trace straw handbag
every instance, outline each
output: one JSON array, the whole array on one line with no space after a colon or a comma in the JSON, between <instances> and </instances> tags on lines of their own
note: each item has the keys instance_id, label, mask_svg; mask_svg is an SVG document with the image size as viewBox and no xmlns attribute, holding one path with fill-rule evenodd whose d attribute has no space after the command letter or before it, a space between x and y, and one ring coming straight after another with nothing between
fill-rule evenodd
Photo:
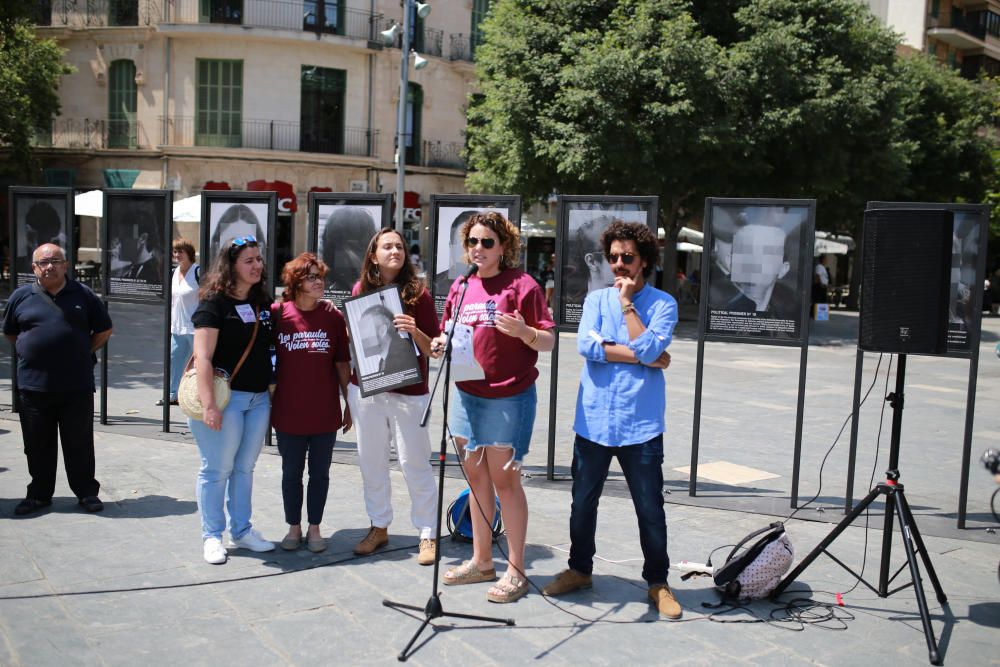
<instances>
[{"instance_id":1,"label":"straw handbag","mask_svg":"<svg viewBox=\"0 0 1000 667\"><path fill-rule=\"evenodd\" d=\"M199 421L203 421L204 415L204 409L199 396L197 382L197 372L194 366L194 354L188 361L178 387L178 403L182 411L190 418ZM230 384L235 377L247 358L256 338L260 321L256 317L253 332L248 344L231 375L220 369L214 369L213 384L213 391L216 405L220 411L224 410L231 398L231 389Z\"/></svg>"}]
</instances>

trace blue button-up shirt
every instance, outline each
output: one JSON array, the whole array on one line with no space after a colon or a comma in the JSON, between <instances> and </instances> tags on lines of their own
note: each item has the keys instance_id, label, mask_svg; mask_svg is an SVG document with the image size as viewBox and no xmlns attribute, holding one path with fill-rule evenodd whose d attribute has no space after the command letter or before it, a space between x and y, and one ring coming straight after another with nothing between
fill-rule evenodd
<instances>
[{"instance_id":1,"label":"blue button-up shirt","mask_svg":"<svg viewBox=\"0 0 1000 667\"><path fill-rule=\"evenodd\" d=\"M578 351L585 359L577 400L574 431L584 438L606 446L622 446L644 443L665 431L665 382L662 370L643 365L655 361L669 345L678 319L676 301L672 296L648 284L633 295L633 303L646 329L638 338L630 340L620 303L618 289L607 288L592 292L586 298L578 331ZM627 346L642 364L607 362L604 343L615 343Z\"/></svg>"}]
</instances>

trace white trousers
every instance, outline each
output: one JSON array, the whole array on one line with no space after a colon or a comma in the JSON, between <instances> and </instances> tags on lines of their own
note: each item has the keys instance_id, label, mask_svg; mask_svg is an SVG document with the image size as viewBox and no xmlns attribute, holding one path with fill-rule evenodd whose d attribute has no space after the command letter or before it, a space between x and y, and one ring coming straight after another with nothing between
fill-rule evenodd
<instances>
[{"instance_id":1,"label":"white trousers","mask_svg":"<svg viewBox=\"0 0 1000 667\"><path fill-rule=\"evenodd\" d=\"M420 532L420 539L435 537L437 522L437 489L430 463L431 447L427 429L419 424L426 396L410 396L387 392L361 399L359 388L351 383L349 387L348 400L356 432L359 461L362 475L366 510L372 524L377 527L388 527L394 517L391 504L390 455L390 443L394 440L400 467L410 494L412 523Z\"/></svg>"}]
</instances>

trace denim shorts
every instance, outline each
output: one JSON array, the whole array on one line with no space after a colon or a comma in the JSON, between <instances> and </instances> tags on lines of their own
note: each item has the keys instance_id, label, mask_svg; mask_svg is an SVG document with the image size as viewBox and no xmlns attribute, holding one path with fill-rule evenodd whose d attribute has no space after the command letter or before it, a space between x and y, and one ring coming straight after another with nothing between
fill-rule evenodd
<instances>
[{"instance_id":1,"label":"denim shorts","mask_svg":"<svg viewBox=\"0 0 1000 667\"><path fill-rule=\"evenodd\" d=\"M468 440L465 450L469 453L486 446L513 447L512 463L520 464L528 451L537 408L537 390L533 385L524 391L513 396L501 398L481 398L457 389L457 399L451 403L449 425L452 435Z\"/></svg>"}]
</instances>

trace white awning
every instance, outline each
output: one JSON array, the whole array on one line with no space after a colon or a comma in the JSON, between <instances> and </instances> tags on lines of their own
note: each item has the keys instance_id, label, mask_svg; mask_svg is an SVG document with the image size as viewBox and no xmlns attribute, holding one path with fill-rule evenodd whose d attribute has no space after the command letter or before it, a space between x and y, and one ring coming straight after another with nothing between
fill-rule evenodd
<instances>
[{"instance_id":1,"label":"white awning","mask_svg":"<svg viewBox=\"0 0 1000 667\"><path fill-rule=\"evenodd\" d=\"M849 249L847 244L827 239L817 237L815 240L814 252L814 256L826 254L837 254L846 255Z\"/></svg>"},{"instance_id":2,"label":"white awning","mask_svg":"<svg viewBox=\"0 0 1000 667\"><path fill-rule=\"evenodd\" d=\"M196 223L201 221L201 195L195 195L187 198L175 201L173 205L173 218L174 222L187 222Z\"/></svg>"},{"instance_id":3,"label":"white awning","mask_svg":"<svg viewBox=\"0 0 1000 667\"><path fill-rule=\"evenodd\" d=\"M683 241L676 244L676 248L678 252L694 252L699 253L703 252L703 247L700 245Z\"/></svg>"},{"instance_id":4,"label":"white awning","mask_svg":"<svg viewBox=\"0 0 1000 667\"><path fill-rule=\"evenodd\" d=\"M103 190L93 190L79 194L74 197L74 209L75 215L102 218L103 216Z\"/></svg>"}]
</instances>

